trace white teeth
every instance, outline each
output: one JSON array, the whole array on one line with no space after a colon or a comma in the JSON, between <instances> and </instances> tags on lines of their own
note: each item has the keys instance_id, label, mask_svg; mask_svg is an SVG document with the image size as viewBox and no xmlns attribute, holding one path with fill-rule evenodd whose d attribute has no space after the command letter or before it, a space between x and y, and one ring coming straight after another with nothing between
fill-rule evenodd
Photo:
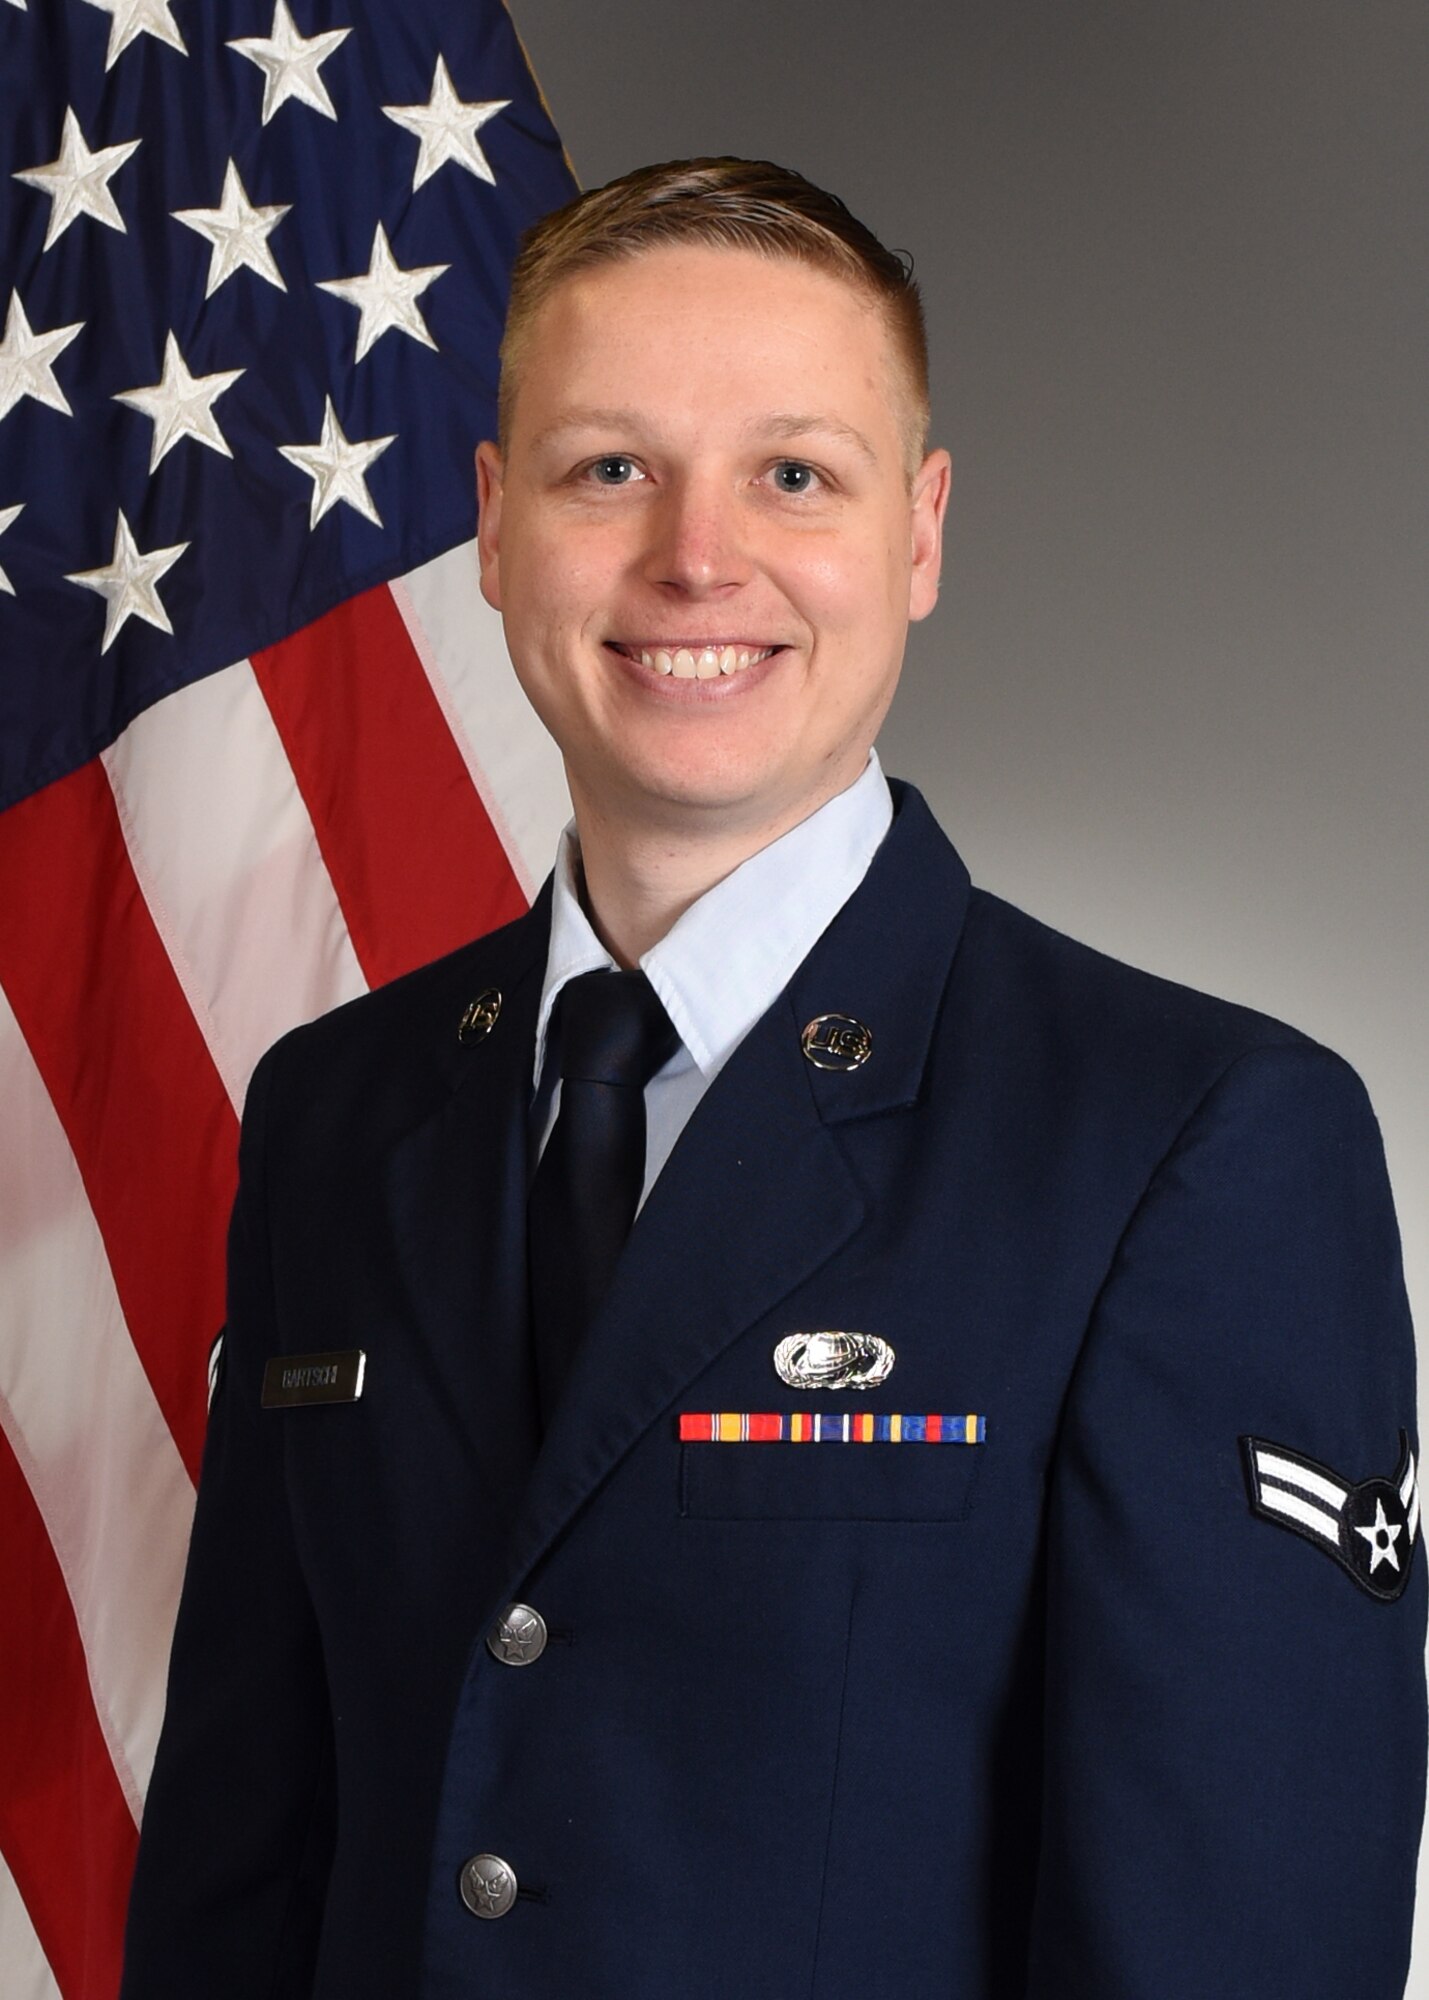
<instances>
[{"instance_id":1,"label":"white teeth","mask_svg":"<svg viewBox=\"0 0 1429 2000\"><path fill-rule=\"evenodd\" d=\"M775 648L749 648L727 645L668 649L640 649L632 654L644 667L663 676L708 679L744 672L769 657Z\"/></svg>"}]
</instances>

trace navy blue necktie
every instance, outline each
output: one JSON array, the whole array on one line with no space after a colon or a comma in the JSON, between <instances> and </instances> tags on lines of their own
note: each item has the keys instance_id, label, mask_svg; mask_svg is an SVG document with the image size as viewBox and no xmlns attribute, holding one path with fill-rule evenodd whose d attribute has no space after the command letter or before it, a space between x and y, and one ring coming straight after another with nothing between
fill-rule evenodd
<instances>
[{"instance_id":1,"label":"navy blue necktie","mask_svg":"<svg viewBox=\"0 0 1429 2000\"><path fill-rule=\"evenodd\" d=\"M646 1131L643 1089L678 1047L678 1036L644 973L607 970L580 975L561 989L554 1024L558 1030L561 1088L559 1111L532 1184L528 1204L528 1240L533 1331L542 1423L548 1423L580 1340L606 1294L636 1213L644 1180Z\"/></svg>"}]
</instances>

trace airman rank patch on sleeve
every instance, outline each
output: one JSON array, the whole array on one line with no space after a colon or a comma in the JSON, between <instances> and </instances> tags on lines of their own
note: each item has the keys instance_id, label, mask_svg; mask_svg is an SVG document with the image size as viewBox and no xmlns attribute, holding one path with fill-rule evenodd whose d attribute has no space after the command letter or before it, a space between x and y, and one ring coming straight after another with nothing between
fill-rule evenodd
<instances>
[{"instance_id":1,"label":"airman rank patch on sleeve","mask_svg":"<svg viewBox=\"0 0 1429 2000\"><path fill-rule=\"evenodd\" d=\"M1358 1483L1347 1482L1329 1468L1288 1447L1250 1436L1240 1437L1252 1512L1306 1539L1334 1559L1368 1595L1385 1602L1397 1601L1407 1587L1420 1516L1415 1459L1406 1430L1399 1430L1400 1460L1393 1478L1373 1477Z\"/></svg>"}]
</instances>

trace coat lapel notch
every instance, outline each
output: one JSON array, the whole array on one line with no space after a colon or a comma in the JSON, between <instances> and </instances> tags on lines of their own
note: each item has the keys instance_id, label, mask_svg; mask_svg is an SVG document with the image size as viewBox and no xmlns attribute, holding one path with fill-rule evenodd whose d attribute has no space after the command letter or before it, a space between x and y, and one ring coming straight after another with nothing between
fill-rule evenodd
<instances>
[{"instance_id":1,"label":"coat lapel notch","mask_svg":"<svg viewBox=\"0 0 1429 2000\"><path fill-rule=\"evenodd\" d=\"M916 790L892 780L895 819L864 880L795 975L789 991L800 1032L821 1015L844 1015L868 1029L872 1052L861 1067L844 1073L807 1064L810 1085L822 1117L831 1125L911 1106L919 1099L950 972L962 933L971 892L966 868Z\"/></svg>"}]
</instances>

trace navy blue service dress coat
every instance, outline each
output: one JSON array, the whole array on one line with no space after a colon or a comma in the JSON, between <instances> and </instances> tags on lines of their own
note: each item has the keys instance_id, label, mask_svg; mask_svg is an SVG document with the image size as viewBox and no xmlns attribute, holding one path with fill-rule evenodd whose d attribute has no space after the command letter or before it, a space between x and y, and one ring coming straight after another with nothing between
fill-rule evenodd
<instances>
[{"instance_id":1,"label":"navy blue service dress coat","mask_svg":"<svg viewBox=\"0 0 1429 2000\"><path fill-rule=\"evenodd\" d=\"M232 1236L230 1317L131 1912L123 2000L933 2000L1399 2000L1404 1981L1424 1780L1424 1559L1419 1552L1413 1347L1379 1136L1360 1084L1342 1061L1284 1026L1115 964L976 890L915 791L896 787L897 818L865 881L707 1093L652 1192L545 1438L534 1419L523 1247L529 1085L548 907L285 1038L253 1078ZM976 1414L976 1443L682 1442L682 1414ZM811 1328L876 1333L895 1351L888 1380L865 1391L786 1388L771 1361L782 1336ZM269 1359L357 1348L367 1356L360 1400L262 1408ZM828 1012L865 1024L872 1055L846 1074L807 1061L800 1031ZM508 1914L483 1922L458 1892L465 1862L500 1855L520 1885ZM512 1600L547 1621L545 1652L517 1670L483 1643ZM459 1040L462 1013L484 991L502 996L490 1033Z\"/></svg>"}]
</instances>

